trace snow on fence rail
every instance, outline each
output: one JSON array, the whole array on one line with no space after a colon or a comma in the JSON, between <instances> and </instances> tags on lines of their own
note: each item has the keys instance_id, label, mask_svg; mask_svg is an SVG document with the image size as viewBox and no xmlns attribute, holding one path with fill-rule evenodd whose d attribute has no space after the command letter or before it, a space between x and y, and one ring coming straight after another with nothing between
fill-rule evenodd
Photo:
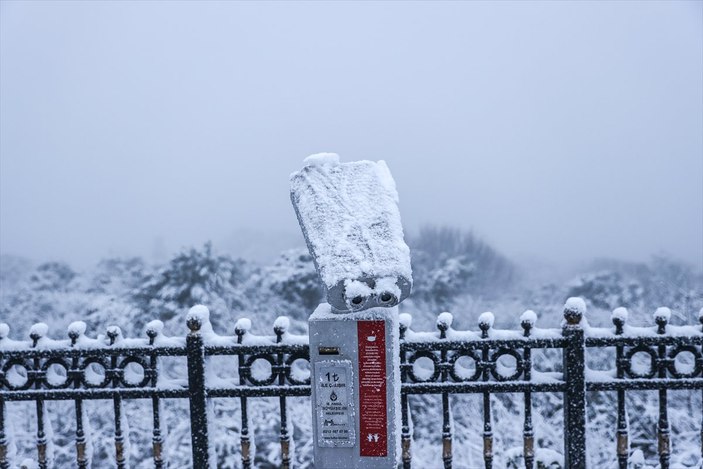
<instances>
[{"instance_id":1,"label":"snow on fence rail","mask_svg":"<svg viewBox=\"0 0 703 469\"><path fill-rule=\"evenodd\" d=\"M250 333L251 323L247 318L236 322L233 336L219 336L212 329L207 308L198 305L190 310L185 322L191 332L185 337L165 337L161 321L151 321L146 328L146 338L124 338L119 328L111 325L104 335L89 339L84 322L71 323L65 341L48 338L48 328L42 323L32 326L28 340L11 340L8 325L0 323L0 469L11 468L5 404L12 401L34 401L36 405L36 440L38 467L48 468L51 460L48 421L44 404L48 400L73 400L75 404L75 457L78 468L89 468L91 457L83 399L111 399L113 403L115 461L118 468L128 467L124 451L126 443L123 399L151 399L153 420L152 453L155 468L166 467L159 402L163 399L189 399L193 466L206 468L215 462L209 446L208 423L213 417L208 410L207 398L240 398L242 412L240 438L242 467L252 467L251 429L247 416L248 398L278 396L279 400L282 467L288 468L291 460L286 398L310 395L310 377L304 366L309 360L308 337L288 333L289 319L280 316L274 323L274 336L258 336ZM612 313L613 328L590 328L585 319L585 305L581 299L570 299L564 307L564 321L561 329L543 329L536 327L536 314L529 310L521 315L521 331L495 329L491 312L479 316L479 331L454 331L450 313L439 314L436 332L416 332L411 329L411 315L400 314L401 420L402 467L412 467L410 396L417 394L440 394L442 399L442 456L444 467L452 467L452 420L449 395L476 392L483 396L483 457L486 469L492 467L494 457L491 412L491 394L508 392L524 394L523 446L522 457L526 469L536 467L535 431L532 424L532 392L562 392L564 401L564 468L586 468L586 391L617 391L617 432L614 447L620 469L627 469L630 448L624 394L629 390L657 390L659 399L658 451L661 468L669 468L671 452L667 406L668 389L701 389L703 398L703 309L699 316L701 326L676 326L668 324L670 313L666 307L655 311L655 327L634 327L627 325L627 311L620 307ZM564 371L540 372L533 366L532 351L536 349L561 350ZM612 370L589 370L586 364L589 349L616 349ZM172 379L161 372L159 362L167 356L187 361L187 379ZM206 365L215 356L237 357L237 375L222 377ZM701 425L701 453L703 459L703 419ZM645 358L645 367L635 357Z\"/></svg>"}]
</instances>

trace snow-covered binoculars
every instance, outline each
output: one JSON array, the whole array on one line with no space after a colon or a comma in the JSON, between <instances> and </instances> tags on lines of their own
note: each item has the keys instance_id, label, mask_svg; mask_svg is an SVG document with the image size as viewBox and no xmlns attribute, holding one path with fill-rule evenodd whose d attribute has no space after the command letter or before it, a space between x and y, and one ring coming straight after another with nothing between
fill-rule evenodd
<instances>
[{"instance_id":1,"label":"snow-covered binoculars","mask_svg":"<svg viewBox=\"0 0 703 469\"><path fill-rule=\"evenodd\" d=\"M385 162L363 161L340 163L337 154L323 153L305 158L305 167L291 175L291 199L309 250L326 291L328 303L338 312L353 312L375 307L389 307L397 305L410 294L412 283L409 248L404 241L395 183Z\"/></svg>"}]
</instances>

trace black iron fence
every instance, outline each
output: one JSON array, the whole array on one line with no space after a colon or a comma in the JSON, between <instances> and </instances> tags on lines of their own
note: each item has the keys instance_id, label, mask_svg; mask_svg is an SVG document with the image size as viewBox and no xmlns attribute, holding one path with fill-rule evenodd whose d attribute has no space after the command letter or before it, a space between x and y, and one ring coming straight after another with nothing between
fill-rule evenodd
<instances>
[{"instance_id":1,"label":"black iron fence","mask_svg":"<svg viewBox=\"0 0 703 469\"><path fill-rule=\"evenodd\" d=\"M483 397L483 458L486 469L494 466L491 401L496 393L521 393L524 397L522 460L526 468L535 468L535 430L532 423L533 393L553 392L563 394L564 432L564 466L573 469L585 468L588 449L586 434L587 391L615 392L617 396L617 433L613 446L620 469L627 468L630 449L625 394L631 390L657 390L659 402L657 446L661 468L669 468L671 452L667 399L669 390L700 389L703 401L703 310L699 319L702 325L670 326L668 309L660 308L655 314L655 327L629 327L626 311L617 308L612 315L613 328L590 328L584 317L585 308L578 298L566 303L561 329L537 329L535 313L528 311L521 316L522 331L493 329L493 315L485 312L479 319L479 331L454 331L449 313L439 314L436 332L412 332L410 315L400 314L401 421L402 467L412 467L411 395L440 394L442 410L442 456L444 467L452 467L452 412L449 395L475 392ZM117 468L126 468L123 401L129 399L150 399L153 423L152 452L154 468L166 468L159 402L165 399L189 399L193 467L206 468L214 459L210 446L208 398L239 398L241 405L241 466L252 467L251 443L252 433L248 417L249 400L260 397L279 397L281 467L288 468L291 460L291 437L287 414L287 397L310 395L307 337L289 334L287 318L279 318L274 324L275 336L257 336L250 332L251 323L246 319L236 322L233 336L214 335L205 307L193 307L186 320L190 333L185 337L165 337L160 321L148 323L145 339L123 338L119 327L109 327L105 335L93 340L85 335L85 323L77 322L68 327L68 340L50 340L45 324L34 325L28 341L11 340L8 326L0 323L0 469L12 468L16 461L9 461L6 406L12 401L33 401L36 406L36 459L40 468L48 468L45 401L73 400L75 409L75 459L77 468L88 468L90 459L86 442L84 400L111 399L114 412L114 457ZM211 376L206 363L214 356L237 356L237 374L228 381ZM537 349L552 349L562 354L563 366L558 371L540 372L533 364L532 352ZM160 362L167 357L184 360L187 365L187 380L171 380L161 374ZM590 370L587 366L587 354L606 349L615 350L612 370ZM703 418L701 414L701 455L703 459Z\"/></svg>"}]
</instances>

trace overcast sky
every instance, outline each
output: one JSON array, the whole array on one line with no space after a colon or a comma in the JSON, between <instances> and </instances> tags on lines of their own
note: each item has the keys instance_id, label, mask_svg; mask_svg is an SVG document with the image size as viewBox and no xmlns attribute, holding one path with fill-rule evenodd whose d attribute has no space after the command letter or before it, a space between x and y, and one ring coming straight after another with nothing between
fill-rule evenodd
<instances>
[{"instance_id":1,"label":"overcast sky","mask_svg":"<svg viewBox=\"0 0 703 469\"><path fill-rule=\"evenodd\" d=\"M332 3L44 2L0 2L0 251L39 259L65 259L84 266L108 254L152 255L155 248L168 251L209 240L228 249L257 247L274 251L302 239L288 196L288 176L308 154L324 151L338 152L343 160L386 159L397 182L405 230L413 231L426 222L471 228L508 255L567 261L602 256L641 259L663 251L703 267L703 2Z\"/></svg>"}]
</instances>

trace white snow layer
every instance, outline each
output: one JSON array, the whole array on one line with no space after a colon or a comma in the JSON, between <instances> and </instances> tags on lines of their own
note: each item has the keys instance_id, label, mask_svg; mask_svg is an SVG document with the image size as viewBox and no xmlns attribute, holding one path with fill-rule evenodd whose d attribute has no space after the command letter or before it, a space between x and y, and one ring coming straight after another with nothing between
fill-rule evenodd
<instances>
[{"instance_id":1,"label":"white snow layer","mask_svg":"<svg viewBox=\"0 0 703 469\"><path fill-rule=\"evenodd\" d=\"M671 314L671 310L667 307L661 307L657 308L653 315L655 320L661 318L668 322L670 320Z\"/></svg>"},{"instance_id":2,"label":"white snow layer","mask_svg":"<svg viewBox=\"0 0 703 469\"><path fill-rule=\"evenodd\" d=\"M339 155L335 153L327 153L323 152L323 153L312 154L304 159L304 164L313 166L317 165L334 164L339 164Z\"/></svg>"},{"instance_id":3,"label":"white snow layer","mask_svg":"<svg viewBox=\"0 0 703 469\"><path fill-rule=\"evenodd\" d=\"M572 311L581 314L582 316L586 314L586 306L585 302L582 298L578 297L569 297L565 303L564 308L566 310Z\"/></svg>"},{"instance_id":4,"label":"white snow layer","mask_svg":"<svg viewBox=\"0 0 703 469\"><path fill-rule=\"evenodd\" d=\"M484 324L488 326L488 328L492 328L494 324L495 320L495 315L491 312L484 312L479 316L478 321L479 325L484 325Z\"/></svg>"},{"instance_id":5,"label":"white snow layer","mask_svg":"<svg viewBox=\"0 0 703 469\"><path fill-rule=\"evenodd\" d=\"M617 319L622 321L623 323L627 322L628 317L629 315L628 310L624 307L617 307L619 308L615 308L612 312L611 319L613 320Z\"/></svg>"},{"instance_id":6,"label":"white snow layer","mask_svg":"<svg viewBox=\"0 0 703 469\"><path fill-rule=\"evenodd\" d=\"M399 324L407 330L408 329L409 329L412 323L412 317L413 316L408 313L400 313L399 316Z\"/></svg>"},{"instance_id":7,"label":"white snow layer","mask_svg":"<svg viewBox=\"0 0 703 469\"><path fill-rule=\"evenodd\" d=\"M67 330L69 334L74 334L77 336L82 336L85 332L87 328L87 326L85 322L81 321L75 321L71 323L70 323L67 329Z\"/></svg>"},{"instance_id":8,"label":"white snow layer","mask_svg":"<svg viewBox=\"0 0 703 469\"><path fill-rule=\"evenodd\" d=\"M521 323L525 323L529 324L534 327L537 321L537 314L532 310L525 310L527 311L523 312L520 318Z\"/></svg>"},{"instance_id":9,"label":"white snow layer","mask_svg":"<svg viewBox=\"0 0 703 469\"><path fill-rule=\"evenodd\" d=\"M35 324L30 327L30 329L29 333L30 337L35 336L38 338L41 338L46 336L48 332L48 325L45 323L41 322Z\"/></svg>"},{"instance_id":10,"label":"white snow layer","mask_svg":"<svg viewBox=\"0 0 703 469\"><path fill-rule=\"evenodd\" d=\"M344 282L345 290L348 298L353 298L359 296L364 297L368 297L373 293L373 289L369 285L364 282L350 279L346 279Z\"/></svg>"},{"instance_id":11,"label":"white snow layer","mask_svg":"<svg viewBox=\"0 0 703 469\"><path fill-rule=\"evenodd\" d=\"M437 327L446 327L447 329L452 326L453 320L453 316L451 313L447 312L443 312L438 315L436 323Z\"/></svg>"},{"instance_id":12,"label":"white snow layer","mask_svg":"<svg viewBox=\"0 0 703 469\"><path fill-rule=\"evenodd\" d=\"M198 321L200 325L200 333L206 336L215 334L209 319L210 313L208 308L205 305L199 304L190 308L187 314L186 321L193 320L193 319Z\"/></svg>"}]
</instances>

